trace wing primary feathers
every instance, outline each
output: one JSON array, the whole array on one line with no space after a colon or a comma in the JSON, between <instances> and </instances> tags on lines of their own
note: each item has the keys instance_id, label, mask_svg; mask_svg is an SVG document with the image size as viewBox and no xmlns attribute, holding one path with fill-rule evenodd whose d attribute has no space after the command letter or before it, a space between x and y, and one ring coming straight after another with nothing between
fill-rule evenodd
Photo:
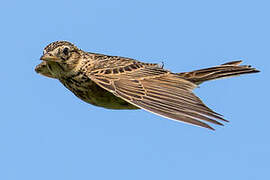
<instances>
[{"instance_id":1,"label":"wing primary feathers","mask_svg":"<svg viewBox=\"0 0 270 180\"><path fill-rule=\"evenodd\" d=\"M192 111L200 113L205 115L208 116L221 120L226 122L228 121L219 116L213 111L212 110L210 111L202 106L195 106L197 105L183 103L177 99L173 99L166 97L166 98L159 96L160 97L150 94L151 93L147 93L149 97L151 97L152 100L159 101L162 103L170 103L173 107L177 107L182 108L189 111L192 110ZM166 99L167 98L169 99Z\"/></svg>"},{"instance_id":2,"label":"wing primary feathers","mask_svg":"<svg viewBox=\"0 0 270 180\"><path fill-rule=\"evenodd\" d=\"M185 123L194 125L206 128L213 130L216 130L207 124L203 122L196 120L193 119L189 117L184 115L180 117L175 114L166 111L165 112L163 108L157 107L151 103L134 101L133 103L141 108L151 112L162 116L170 119L175 120L181 121Z\"/></svg>"},{"instance_id":3,"label":"wing primary feathers","mask_svg":"<svg viewBox=\"0 0 270 180\"><path fill-rule=\"evenodd\" d=\"M208 113L200 112L200 110L193 110L189 108L184 108L178 105L174 104L169 104L169 102L160 101L147 97L142 101L148 102L154 104L158 107L162 108L166 108L167 110L172 112L174 114L178 114L180 116L184 114L185 114L191 117L192 118L207 121L211 123L213 123L219 125L223 125L223 124L218 122L218 121L211 119L204 115L207 114ZM212 116L211 114L208 116ZM203 115L201 115L202 113Z\"/></svg>"},{"instance_id":4,"label":"wing primary feathers","mask_svg":"<svg viewBox=\"0 0 270 180\"><path fill-rule=\"evenodd\" d=\"M207 112L207 111L212 113L213 114L217 115L217 117L221 116L223 116L218 113L215 112L206 106L202 103L199 103L200 101L199 102L195 100L190 99L179 95L176 95L172 93L168 94L168 93L163 91L155 92L158 90L154 90L149 88L147 90L147 94L153 96L151 97L161 98L165 98L163 97L169 98L169 101L176 101L177 98L180 101L177 103L186 104L184 105L189 106L195 109L201 109ZM222 119L220 120L228 121L224 119L220 117Z\"/></svg>"}]
</instances>

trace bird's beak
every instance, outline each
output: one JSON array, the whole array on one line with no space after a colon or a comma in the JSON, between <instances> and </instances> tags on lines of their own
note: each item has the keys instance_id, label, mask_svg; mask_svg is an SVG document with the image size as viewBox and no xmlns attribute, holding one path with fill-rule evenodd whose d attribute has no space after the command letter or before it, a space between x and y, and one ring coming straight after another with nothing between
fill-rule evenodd
<instances>
[{"instance_id":1,"label":"bird's beak","mask_svg":"<svg viewBox=\"0 0 270 180\"><path fill-rule=\"evenodd\" d=\"M55 56L50 54L51 53L47 53L43 55L40 57L40 60L47 61L57 62L61 62L61 59Z\"/></svg>"}]
</instances>

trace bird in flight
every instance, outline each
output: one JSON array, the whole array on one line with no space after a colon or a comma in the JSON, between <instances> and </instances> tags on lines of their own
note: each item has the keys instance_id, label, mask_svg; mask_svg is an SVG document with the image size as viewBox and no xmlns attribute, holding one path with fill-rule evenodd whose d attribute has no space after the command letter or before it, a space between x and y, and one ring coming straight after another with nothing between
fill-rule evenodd
<instances>
[{"instance_id":1,"label":"bird in flight","mask_svg":"<svg viewBox=\"0 0 270 180\"><path fill-rule=\"evenodd\" d=\"M248 65L240 65L242 61L236 61L230 62L217 66L188 72L178 73L174 73L165 69L161 65L152 63L145 63L134 59L117 56L112 56L88 52L83 51L70 42L64 41L56 41L46 46L41 57L42 62L36 66L35 71L40 74L52 78L57 79L67 88L82 100L93 105L111 109L143 109L161 116L171 119L214 130L214 129L206 123L212 123L218 125L224 125L220 122L227 121L223 117L206 106L192 91L196 87L203 82L216 79L237 76L243 74L256 73L260 71Z\"/></svg>"}]
</instances>

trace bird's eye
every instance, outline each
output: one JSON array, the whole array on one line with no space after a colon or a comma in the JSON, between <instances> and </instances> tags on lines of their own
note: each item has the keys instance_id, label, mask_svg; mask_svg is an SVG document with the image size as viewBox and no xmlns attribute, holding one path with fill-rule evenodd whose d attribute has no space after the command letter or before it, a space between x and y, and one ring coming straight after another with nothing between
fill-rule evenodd
<instances>
[{"instance_id":1,"label":"bird's eye","mask_svg":"<svg viewBox=\"0 0 270 180\"><path fill-rule=\"evenodd\" d=\"M63 50L63 54L67 56L69 53L69 48L65 47Z\"/></svg>"}]
</instances>

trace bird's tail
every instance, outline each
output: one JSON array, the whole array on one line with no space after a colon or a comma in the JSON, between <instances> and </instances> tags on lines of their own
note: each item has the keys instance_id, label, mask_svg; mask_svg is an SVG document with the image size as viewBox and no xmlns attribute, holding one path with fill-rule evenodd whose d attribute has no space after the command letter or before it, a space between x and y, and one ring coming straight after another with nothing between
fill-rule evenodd
<instances>
[{"instance_id":1,"label":"bird's tail","mask_svg":"<svg viewBox=\"0 0 270 180\"><path fill-rule=\"evenodd\" d=\"M190 81L196 84L200 84L206 81L222 78L224 78L241 75L242 74L247 74L260 72L260 71L254 68L253 68L249 65L239 65L243 62L241 60L239 61L234 61L230 62L217 66L214 67L197 70L191 72L177 73L179 75L185 79Z\"/></svg>"}]
</instances>

